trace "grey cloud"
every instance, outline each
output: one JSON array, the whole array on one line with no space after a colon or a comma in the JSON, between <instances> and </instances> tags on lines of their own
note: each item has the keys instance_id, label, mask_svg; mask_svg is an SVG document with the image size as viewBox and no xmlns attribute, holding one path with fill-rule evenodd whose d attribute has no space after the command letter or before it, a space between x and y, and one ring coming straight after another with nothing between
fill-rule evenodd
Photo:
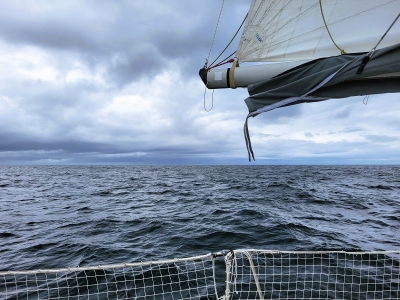
<instances>
[{"instance_id":1,"label":"grey cloud","mask_svg":"<svg viewBox=\"0 0 400 300\"><path fill-rule=\"evenodd\" d=\"M307 105L310 105L308 104L298 104L300 105L295 105L284 107L270 111L267 113L262 114L256 117L255 120L260 120L262 124L287 124L292 117L294 119L301 116L304 112L303 110L307 109Z\"/></svg>"},{"instance_id":2,"label":"grey cloud","mask_svg":"<svg viewBox=\"0 0 400 300\"><path fill-rule=\"evenodd\" d=\"M57 163L66 164L89 163L123 163L143 163L147 164L158 163L171 164L194 163L206 163L218 158L222 154L226 153L226 148L217 144L216 146L211 148L205 143L200 146L195 148L187 146L179 147L170 146L162 147L154 147L154 145L131 145L89 142L76 140L64 141L39 141L29 140L29 136L28 138L0 144L0 164L13 162L20 163L27 161L35 163ZM3 133L2 138L5 138Z\"/></svg>"},{"instance_id":3,"label":"grey cloud","mask_svg":"<svg viewBox=\"0 0 400 300\"><path fill-rule=\"evenodd\" d=\"M59 151L63 153L85 153L100 152L104 153L104 151L108 152L110 148L105 144L95 143L91 142L77 141L64 141L58 142L53 140L47 141L43 141L31 140L31 137L27 137L26 139L22 139L18 141L11 141L9 140L0 144L0 152L15 151L41 151L44 153L48 152L54 156L53 151Z\"/></svg>"},{"instance_id":4,"label":"grey cloud","mask_svg":"<svg viewBox=\"0 0 400 300\"><path fill-rule=\"evenodd\" d=\"M362 164L369 163L379 163L379 161L389 163L400 163L399 147L383 148L373 143L369 142L352 142L344 140L336 142L318 143L307 140L296 140L278 139L276 140L269 140L268 143L253 145L253 149L258 157L265 157L285 160L291 157L295 158L298 162L310 160L311 164L323 163L330 160L333 164L342 163L346 164L351 163L358 163ZM383 161L382 158L389 158Z\"/></svg>"},{"instance_id":5,"label":"grey cloud","mask_svg":"<svg viewBox=\"0 0 400 300\"><path fill-rule=\"evenodd\" d=\"M120 87L130 83L145 76L147 77L151 77L163 71L169 64L163 63L162 57L156 50L151 47L143 47L134 53L121 54L121 56L113 62L110 62L108 68L108 79L112 81L117 82Z\"/></svg>"},{"instance_id":6,"label":"grey cloud","mask_svg":"<svg viewBox=\"0 0 400 300\"><path fill-rule=\"evenodd\" d=\"M70 50L87 51L100 50L105 48L99 46L105 43L96 39L96 34L99 30L107 28L106 24L99 26L102 22L98 20L91 22L81 15L83 11L73 11L70 6L67 11L63 11L63 7L53 6L41 9L40 8L49 4L38 1L35 6L31 6L25 2L3 3L0 25L0 37L4 40L13 43L27 45L34 45L45 48L66 51Z\"/></svg>"},{"instance_id":7,"label":"grey cloud","mask_svg":"<svg viewBox=\"0 0 400 300\"><path fill-rule=\"evenodd\" d=\"M339 133L351 133L360 132L360 133L365 131L367 130L362 128L362 127L356 126L358 127L347 127L341 130L335 131L330 131L326 134L333 135L335 135Z\"/></svg>"},{"instance_id":8,"label":"grey cloud","mask_svg":"<svg viewBox=\"0 0 400 300\"><path fill-rule=\"evenodd\" d=\"M53 2L39 0L34 2L4 1L0 3L0 46L4 44L36 49L50 59L46 63L56 70L55 79L32 79L36 76L18 79L19 73L0 82L0 163L23 162L52 163L202 163L208 162L247 163L242 127L247 111L243 100L247 95L246 89L216 91L214 95L214 109L208 114L203 114L203 88L197 74L209 51L221 3L210 0L193 2L177 0L166 1L75 1ZM368 148L374 140L373 136L365 136L368 140L362 144L349 143L323 144L285 139L280 135L259 133L260 138L275 137L267 142L253 144L257 157L271 157L280 163L300 149L310 155L335 157L335 153L346 155L351 149ZM241 22L248 8L248 1L230 0L225 5L210 58L215 58L228 42ZM271 125L294 124L312 104L303 104L274 110L249 121L249 129ZM172 67L176 77L167 79L173 87L148 85L159 74ZM142 101L151 101L150 106L137 113L133 108L125 113L123 105L129 105L130 97L136 97L140 107ZM89 76L70 81L66 79L72 69L80 67L89 69ZM330 117L347 118L351 112L346 108ZM350 132L363 131L362 127L355 124L342 130ZM109 107L119 97L126 97L114 111ZM211 90L206 96L207 107L211 107ZM147 97L153 89L160 92ZM192 79L198 80L198 84L189 84ZM226 54L235 50L235 43ZM394 152L388 154L398 158ZM78 67L72 66L78 61ZM161 100L154 99L160 95Z\"/></svg>"},{"instance_id":9,"label":"grey cloud","mask_svg":"<svg viewBox=\"0 0 400 300\"><path fill-rule=\"evenodd\" d=\"M38 1L33 4L29 4L22 2L8 2L2 4L3 8L0 13L0 38L9 43L27 45L33 45L53 51L65 53L78 54L84 62L93 67L101 65L108 69L108 80L111 80L119 87L144 76L152 76L156 70L162 70L169 67L168 60L178 60L183 70L192 76L197 76L197 71L202 65L211 41L218 11L209 12L211 6L204 2L196 4L192 2L172 1L161 5L155 1L139 2L122 1L118 2L94 1L77 2L54 5L45 1ZM221 43L228 43L223 39L229 39L224 36L215 44L214 49L222 49ZM229 14L230 6L226 6L224 13ZM220 31L227 27L227 23L221 25ZM115 57L120 58L115 61Z\"/></svg>"},{"instance_id":10,"label":"grey cloud","mask_svg":"<svg viewBox=\"0 0 400 300\"><path fill-rule=\"evenodd\" d=\"M339 132L346 133L356 132L360 132L364 131L364 129L360 127L347 127L345 128Z\"/></svg>"},{"instance_id":11,"label":"grey cloud","mask_svg":"<svg viewBox=\"0 0 400 300\"><path fill-rule=\"evenodd\" d=\"M388 143L396 141L398 141L400 138L396 136L378 135L363 135L363 137L364 137L370 141L374 143Z\"/></svg>"},{"instance_id":12,"label":"grey cloud","mask_svg":"<svg viewBox=\"0 0 400 300\"><path fill-rule=\"evenodd\" d=\"M314 134L310 133L311 132L308 132L304 133L304 136L307 137L314 137Z\"/></svg>"},{"instance_id":13,"label":"grey cloud","mask_svg":"<svg viewBox=\"0 0 400 300\"><path fill-rule=\"evenodd\" d=\"M108 99L107 95L97 95L104 91L90 84L83 82L68 84L61 86L53 84L49 82L37 81L22 81L15 84L9 83L7 87L0 85L0 91L5 95L12 99L14 105L18 105L18 109L11 112L13 114L4 114L0 123L7 127L7 124L20 124L18 125L30 124L32 128L36 125L50 129L59 134L69 130L75 126L84 125L90 123L90 115L95 113ZM84 115L88 116L85 118L81 117Z\"/></svg>"},{"instance_id":14,"label":"grey cloud","mask_svg":"<svg viewBox=\"0 0 400 300\"><path fill-rule=\"evenodd\" d=\"M267 137L268 139L268 137L279 138L280 136L281 135L271 134L258 133L257 136L263 137Z\"/></svg>"},{"instance_id":15,"label":"grey cloud","mask_svg":"<svg viewBox=\"0 0 400 300\"><path fill-rule=\"evenodd\" d=\"M337 112L331 115L332 119L333 118L343 119L349 117L351 113L351 109L348 107L346 107Z\"/></svg>"}]
</instances>

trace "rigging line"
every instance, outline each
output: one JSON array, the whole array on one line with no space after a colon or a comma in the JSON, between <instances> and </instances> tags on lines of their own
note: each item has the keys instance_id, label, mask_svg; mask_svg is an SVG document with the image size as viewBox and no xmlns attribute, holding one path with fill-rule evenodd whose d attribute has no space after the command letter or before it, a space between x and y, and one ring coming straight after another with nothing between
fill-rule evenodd
<instances>
[{"instance_id":1,"label":"rigging line","mask_svg":"<svg viewBox=\"0 0 400 300\"><path fill-rule=\"evenodd\" d=\"M385 37L390 30L399 18L400 16L400 12L398 15L386 31L375 46L375 47L370 50L370 52L365 55L356 73L357 75L362 74L365 67L372 57L376 49L381 42Z\"/></svg>"},{"instance_id":2,"label":"rigging line","mask_svg":"<svg viewBox=\"0 0 400 300\"><path fill-rule=\"evenodd\" d=\"M340 52L342 54L346 54L345 50L339 47L334 40L331 34L325 19L322 7L322 0L319 0L320 7L321 13L325 27L333 43Z\"/></svg>"},{"instance_id":3,"label":"rigging line","mask_svg":"<svg viewBox=\"0 0 400 300\"><path fill-rule=\"evenodd\" d=\"M224 1L226 0L223 0L222 3L219 15L216 26L214 33L214 34L211 45L208 55L208 56L206 60L205 67L206 67L212 50L216 35L217 30L219 23L223 8L224 4Z\"/></svg>"},{"instance_id":4,"label":"rigging line","mask_svg":"<svg viewBox=\"0 0 400 300\"><path fill-rule=\"evenodd\" d=\"M375 51L375 50L381 42L385 37L390 30L399 18L400 16L400 12L398 15L386 31L378 42L375 46L371 51ZM372 54L371 55L372 57Z\"/></svg>"},{"instance_id":5,"label":"rigging line","mask_svg":"<svg viewBox=\"0 0 400 300\"><path fill-rule=\"evenodd\" d=\"M230 63L228 62L232 63L233 61L233 59L229 60L228 59L237 52L235 50L234 52L224 59L218 63L212 66L211 66L208 68L206 69L208 70L212 69L226 63Z\"/></svg>"},{"instance_id":6,"label":"rigging line","mask_svg":"<svg viewBox=\"0 0 400 300\"><path fill-rule=\"evenodd\" d=\"M363 100L364 105L367 105L369 98L370 95L366 95Z\"/></svg>"},{"instance_id":7,"label":"rigging line","mask_svg":"<svg viewBox=\"0 0 400 300\"><path fill-rule=\"evenodd\" d=\"M207 89L207 84L205 87L203 101L204 99L203 103L204 105L204 109L206 112L210 112L213 108L213 98L214 90L213 88L212 95L212 104L210 109L208 110L206 107L206 102L205 98Z\"/></svg>"},{"instance_id":8,"label":"rigging line","mask_svg":"<svg viewBox=\"0 0 400 300\"><path fill-rule=\"evenodd\" d=\"M236 32L233 37L228 44L218 56L210 65L211 67L218 59L225 51L230 45L233 41L242 27L244 23L247 18L248 14L246 14L246 15L237 31Z\"/></svg>"}]
</instances>

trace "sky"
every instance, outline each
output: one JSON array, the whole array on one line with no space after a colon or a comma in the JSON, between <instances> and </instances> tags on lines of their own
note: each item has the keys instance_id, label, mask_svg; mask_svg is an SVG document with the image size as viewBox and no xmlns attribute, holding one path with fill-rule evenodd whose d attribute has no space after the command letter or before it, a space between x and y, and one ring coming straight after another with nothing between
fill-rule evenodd
<instances>
[{"instance_id":1,"label":"sky","mask_svg":"<svg viewBox=\"0 0 400 300\"><path fill-rule=\"evenodd\" d=\"M245 165L264 164L400 164L400 94L371 95L366 106L361 96L277 109L248 120L256 161L249 163L243 133L243 125L248 112L244 100L248 94L246 89L206 91L198 73L209 53L222 1L208 0L197 1L164 0L79 1L5 0L0 2L0 164L61 164L241 164ZM250 1L240 0L227 0L224 5L209 60L216 57L233 36L247 12ZM231 44L230 53L236 50L238 39ZM213 105L211 112L205 112L204 103L208 109Z\"/></svg>"}]
</instances>

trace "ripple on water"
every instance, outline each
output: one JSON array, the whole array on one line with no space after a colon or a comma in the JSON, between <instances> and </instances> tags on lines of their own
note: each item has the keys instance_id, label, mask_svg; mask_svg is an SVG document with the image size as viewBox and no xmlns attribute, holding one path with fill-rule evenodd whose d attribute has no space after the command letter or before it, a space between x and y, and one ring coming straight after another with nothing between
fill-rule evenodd
<instances>
[{"instance_id":1,"label":"ripple on water","mask_svg":"<svg viewBox=\"0 0 400 300\"><path fill-rule=\"evenodd\" d=\"M400 226L400 203L398 196L400 177L400 167L271 166L41 166L0 166L0 174L8 174L0 178L0 240L0 247L2 268L31 268L35 266L54 266L62 267L71 262L75 265L81 264L130 261L149 258L156 259L195 255L235 248L255 248L292 250L341 248L378 249L398 249L400 245L396 228Z\"/></svg>"}]
</instances>

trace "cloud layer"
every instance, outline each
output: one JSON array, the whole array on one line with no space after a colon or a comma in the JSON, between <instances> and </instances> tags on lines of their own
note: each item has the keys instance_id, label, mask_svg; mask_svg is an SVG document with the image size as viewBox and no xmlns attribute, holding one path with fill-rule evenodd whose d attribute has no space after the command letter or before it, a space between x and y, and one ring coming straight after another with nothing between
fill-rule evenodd
<instances>
[{"instance_id":1,"label":"cloud layer","mask_svg":"<svg viewBox=\"0 0 400 300\"><path fill-rule=\"evenodd\" d=\"M248 93L245 89L214 91L214 109L208 113L203 109L204 87L197 74L208 55L221 4L214 1L150 1L74 1L60 2L38 1L1 1L0 14L0 163L53 164L122 164L127 163L156 164L247 164L247 158L243 136L243 122L248 112L243 100ZM400 163L400 117L400 94L370 96L368 105L364 105L362 97L328 101L279 109L250 120L249 124L257 163ZM236 31L248 9L248 3L237 0L225 5L210 58L215 57ZM212 94L209 90L205 96L206 106L211 108Z\"/></svg>"}]
</instances>

